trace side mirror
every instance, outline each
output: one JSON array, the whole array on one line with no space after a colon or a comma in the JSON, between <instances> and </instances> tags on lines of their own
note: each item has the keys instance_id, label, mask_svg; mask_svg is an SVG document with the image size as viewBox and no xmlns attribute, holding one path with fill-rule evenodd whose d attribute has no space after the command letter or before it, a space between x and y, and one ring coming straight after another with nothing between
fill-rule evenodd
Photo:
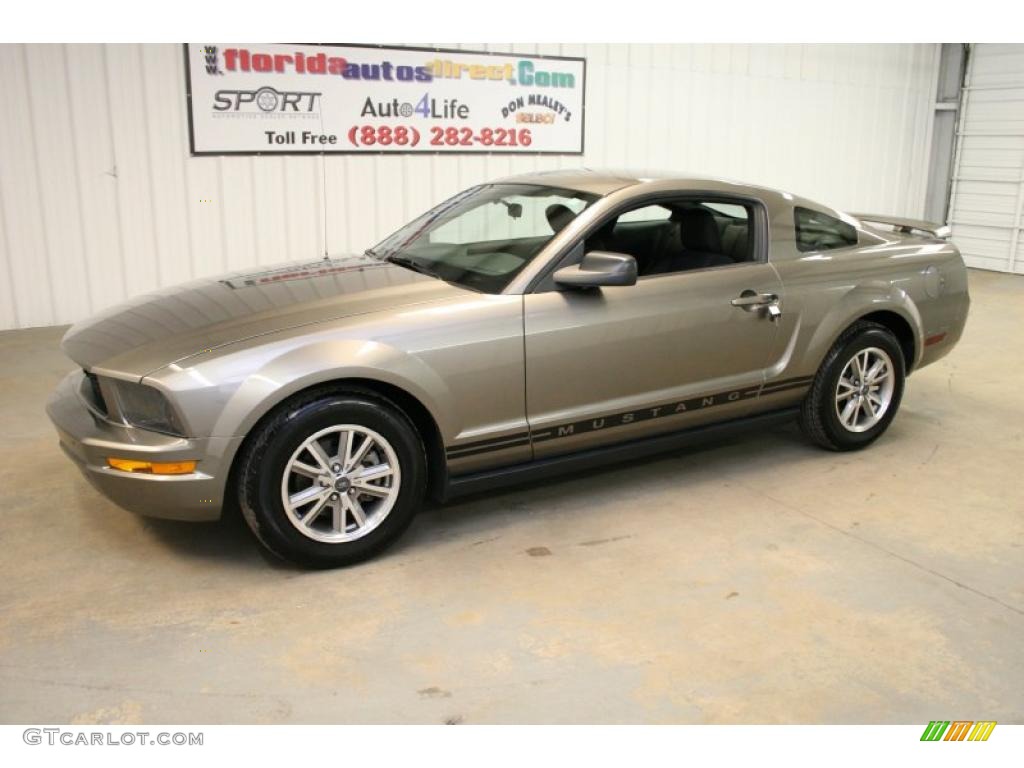
<instances>
[{"instance_id":1,"label":"side mirror","mask_svg":"<svg viewBox=\"0 0 1024 768\"><path fill-rule=\"evenodd\" d=\"M579 264L562 268L555 272L553 278L556 284L567 287L588 288L606 286L630 286L636 284L638 271L635 258L627 254L599 251L592 251L585 254Z\"/></svg>"}]
</instances>

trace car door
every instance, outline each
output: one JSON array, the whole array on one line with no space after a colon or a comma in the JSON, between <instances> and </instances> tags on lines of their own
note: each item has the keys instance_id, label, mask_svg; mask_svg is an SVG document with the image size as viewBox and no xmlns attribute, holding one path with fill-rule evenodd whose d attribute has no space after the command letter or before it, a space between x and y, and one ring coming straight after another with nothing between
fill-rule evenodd
<instances>
[{"instance_id":1,"label":"car door","mask_svg":"<svg viewBox=\"0 0 1024 768\"><path fill-rule=\"evenodd\" d=\"M583 290L549 290L524 296L524 330L527 415L536 459L743 416L752 411L776 342L777 325L772 318L783 288L775 271L767 262L767 223L761 206L750 205L751 259L741 263L640 277L635 285Z\"/></svg>"}]
</instances>

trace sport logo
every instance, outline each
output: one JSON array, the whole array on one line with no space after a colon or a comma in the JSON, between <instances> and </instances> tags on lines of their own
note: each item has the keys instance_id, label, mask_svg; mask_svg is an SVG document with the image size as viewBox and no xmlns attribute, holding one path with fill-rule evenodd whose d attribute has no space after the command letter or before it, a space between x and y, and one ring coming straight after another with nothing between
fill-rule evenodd
<instances>
[{"instance_id":1,"label":"sport logo","mask_svg":"<svg viewBox=\"0 0 1024 768\"><path fill-rule=\"evenodd\" d=\"M921 737L920 741L987 741L997 723L992 721L931 721L926 728Z\"/></svg>"},{"instance_id":2,"label":"sport logo","mask_svg":"<svg viewBox=\"0 0 1024 768\"><path fill-rule=\"evenodd\" d=\"M232 111L243 111L247 105L253 105L264 113L312 113L316 111L318 101L322 94L318 92L278 91L269 87L262 87L255 90L218 90L214 95L213 109L219 112Z\"/></svg>"}]
</instances>

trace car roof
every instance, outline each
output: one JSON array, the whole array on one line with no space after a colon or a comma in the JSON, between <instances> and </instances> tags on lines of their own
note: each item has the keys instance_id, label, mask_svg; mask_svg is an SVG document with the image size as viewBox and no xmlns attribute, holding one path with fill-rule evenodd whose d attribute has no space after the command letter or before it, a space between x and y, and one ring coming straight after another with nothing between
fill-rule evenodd
<instances>
[{"instance_id":1,"label":"car roof","mask_svg":"<svg viewBox=\"0 0 1024 768\"><path fill-rule=\"evenodd\" d=\"M586 168L574 168L572 169L558 169L518 174L496 179L494 183L534 184L559 187L603 196L623 188L640 183L640 178L634 172Z\"/></svg>"},{"instance_id":2,"label":"car roof","mask_svg":"<svg viewBox=\"0 0 1024 768\"><path fill-rule=\"evenodd\" d=\"M674 173L660 170L620 169L581 168L557 169L520 174L497 179L494 183L536 184L559 187L604 196L628 187L642 185L676 186L681 189L723 190L757 192L764 196L784 196L791 200L798 198L778 190L729 179Z\"/></svg>"}]
</instances>

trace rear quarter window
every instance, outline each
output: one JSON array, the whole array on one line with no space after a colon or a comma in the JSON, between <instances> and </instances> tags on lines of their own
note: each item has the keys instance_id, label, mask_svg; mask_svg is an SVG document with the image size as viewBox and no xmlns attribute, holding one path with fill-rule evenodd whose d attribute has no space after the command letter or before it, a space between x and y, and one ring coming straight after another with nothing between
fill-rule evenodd
<instances>
[{"instance_id":1,"label":"rear quarter window","mask_svg":"<svg viewBox=\"0 0 1024 768\"><path fill-rule=\"evenodd\" d=\"M796 246L801 252L820 251L853 246L857 245L857 230L851 225L821 212L796 206L795 211Z\"/></svg>"}]
</instances>

